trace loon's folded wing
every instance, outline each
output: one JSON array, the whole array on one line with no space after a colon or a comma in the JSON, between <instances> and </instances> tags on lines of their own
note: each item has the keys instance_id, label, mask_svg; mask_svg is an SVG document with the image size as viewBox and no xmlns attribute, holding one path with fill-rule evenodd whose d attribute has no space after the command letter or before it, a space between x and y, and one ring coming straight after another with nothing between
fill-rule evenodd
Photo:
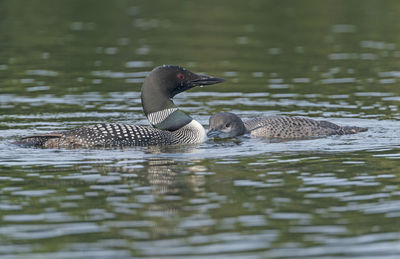
<instances>
[{"instance_id":1,"label":"loon's folded wing","mask_svg":"<svg viewBox=\"0 0 400 259\"><path fill-rule=\"evenodd\" d=\"M342 126L326 121L315 120L301 117L272 116L270 117L261 117L252 119L244 122L247 130L249 131L251 135L255 136L271 138L298 138L319 137L333 135L355 134L360 132L367 131L367 128L364 128L352 126Z\"/></svg>"}]
</instances>

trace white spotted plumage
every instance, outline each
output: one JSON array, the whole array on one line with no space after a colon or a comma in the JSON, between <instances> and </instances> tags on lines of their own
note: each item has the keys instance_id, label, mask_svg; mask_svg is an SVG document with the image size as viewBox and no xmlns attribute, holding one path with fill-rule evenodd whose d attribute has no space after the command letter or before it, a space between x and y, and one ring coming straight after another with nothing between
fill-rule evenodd
<instances>
[{"instance_id":1,"label":"white spotted plumage","mask_svg":"<svg viewBox=\"0 0 400 259\"><path fill-rule=\"evenodd\" d=\"M57 146L58 147L106 147L129 146L167 145L182 144L195 144L204 142L206 138L205 130L200 123L193 119L191 122L179 129L171 132L157 129L147 126L142 126L122 124L99 124L91 126L82 127L77 129L64 132L60 138L48 140L44 144L45 147Z\"/></svg>"}]
</instances>

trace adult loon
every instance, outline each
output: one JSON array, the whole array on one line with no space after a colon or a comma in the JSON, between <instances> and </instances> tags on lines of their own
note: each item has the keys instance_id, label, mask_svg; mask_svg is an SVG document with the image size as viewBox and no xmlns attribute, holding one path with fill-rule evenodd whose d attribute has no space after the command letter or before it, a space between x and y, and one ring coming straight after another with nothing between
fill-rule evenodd
<instances>
[{"instance_id":1,"label":"adult loon","mask_svg":"<svg viewBox=\"0 0 400 259\"><path fill-rule=\"evenodd\" d=\"M143 110L147 118L153 127L124 124L107 124L105 123L87 126L61 132L56 132L25 137L16 142L16 144L48 148L67 148L110 147L142 146L159 145L188 144L192 144L204 142L206 138L205 130L201 124L182 111L173 103L172 99L175 95L199 85L209 85L222 82L225 80L220 78L196 74L179 66L167 65L154 68L145 79L141 89L141 98Z\"/></svg>"},{"instance_id":2,"label":"adult loon","mask_svg":"<svg viewBox=\"0 0 400 259\"><path fill-rule=\"evenodd\" d=\"M296 139L322 137L332 135L337 135L352 134L367 131L367 128L356 127L354 126L340 126L330 122L299 117L274 116L266 117L260 117L244 121L244 123L236 114L230 113L218 113L211 116L209 120L209 129L207 136L211 138L225 138L249 134L250 136L267 138L284 139Z\"/></svg>"}]
</instances>

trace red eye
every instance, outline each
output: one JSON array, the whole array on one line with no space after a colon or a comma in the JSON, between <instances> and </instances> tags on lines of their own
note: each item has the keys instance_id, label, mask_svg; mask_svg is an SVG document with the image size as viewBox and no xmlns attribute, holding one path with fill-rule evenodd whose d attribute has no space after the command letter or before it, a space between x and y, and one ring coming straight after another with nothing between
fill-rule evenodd
<instances>
[{"instance_id":1,"label":"red eye","mask_svg":"<svg viewBox=\"0 0 400 259\"><path fill-rule=\"evenodd\" d=\"M183 74L179 74L177 76L179 79L183 79L184 78Z\"/></svg>"}]
</instances>

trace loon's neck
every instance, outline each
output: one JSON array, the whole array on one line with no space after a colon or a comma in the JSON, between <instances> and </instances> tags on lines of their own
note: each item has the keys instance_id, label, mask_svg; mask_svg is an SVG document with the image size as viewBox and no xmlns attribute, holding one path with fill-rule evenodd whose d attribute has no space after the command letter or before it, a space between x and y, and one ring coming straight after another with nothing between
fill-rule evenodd
<instances>
[{"instance_id":1,"label":"loon's neck","mask_svg":"<svg viewBox=\"0 0 400 259\"><path fill-rule=\"evenodd\" d=\"M158 129L163 130L174 131L181 128L190 123L193 119L188 115L179 109L173 102L168 93L159 90L163 88L158 88L152 87L155 85L150 85L145 81L142 88L142 93L141 97L143 110L145 114L152 126Z\"/></svg>"}]
</instances>

